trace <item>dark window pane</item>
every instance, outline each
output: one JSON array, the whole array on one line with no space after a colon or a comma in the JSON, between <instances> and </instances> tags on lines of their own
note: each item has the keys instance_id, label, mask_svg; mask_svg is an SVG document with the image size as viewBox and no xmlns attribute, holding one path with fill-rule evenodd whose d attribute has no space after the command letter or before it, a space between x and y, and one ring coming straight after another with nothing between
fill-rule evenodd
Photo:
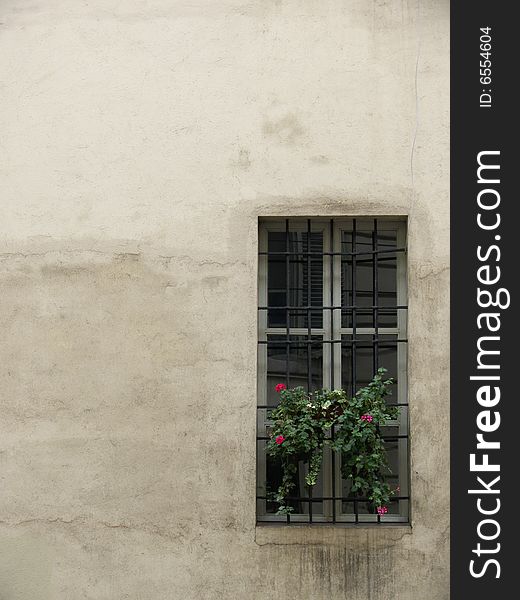
<instances>
[{"instance_id":1,"label":"dark window pane","mask_svg":"<svg viewBox=\"0 0 520 600\"><path fill-rule=\"evenodd\" d=\"M371 232L358 232L354 235L352 231L342 231L342 253L347 254L341 258L341 270L342 304L347 310L343 312L342 327L369 327L373 326L373 302L374 289L373 285L374 265L372 250L373 246ZM350 255L355 251L356 256Z\"/></svg>"},{"instance_id":2,"label":"dark window pane","mask_svg":"<svg viewBox=\"0 0 520 600\"><path fill-rule=\"evenodd\" d=\"M310 375L311 390L323 388L323 348L321 336L311 336L310 346L306 336L289 336L289 348L284 335L269 335L267 349L267 394L268 404L272 405L278 403L278 395L275 390L276 383L284 383L290 387L296 387L300 386L307 390ZM289 373L289 383L287 379L287 369ZM310 366L309 363L309 347L310 349Z\"/></svg>"},{"instance_id":3,"label":"dark window pane","mask_svg":"<svg viewBox=\"0 0 520 600\"><path fill-rule=\"evenodd\" d=\"M355 245L356 257L349 255L354 250L353 233L349 231L342 231L342 252L347 254L341 259L341 295L343 308L342 327L354 327L354 317L356 327L397 327L396 311L383 310L375 311L373 307L391 308L397 306L396 261L396 252L387 252L396 248L396 231L370 232L357 232L355 238Z\"/></svg>"},{"instance_id":4,"label":"dark window pane","mask_svg":"<svg viewBox=\"0 0 520 600\"><path fill-rule=\"evenodd\" d=\"M407 456L406 449L407 440L403 438L391 438L391 436L399 436L399 429L397 426L386 426L382 428L382 435L391 439L385 439L384 443L389 466L389 470L385 468L381 472L382 479L389 484L391 489L395 491L395 495L399 496L401 492L396 490L400 487L400 479L399 475L400 469L399 461L401 456ZM363 501L358 501L358 514L370 515L377 515L375 508L370 503ZM355 496L351 491L351 480L343 480L342 485L342 493L343 497ZM388 505L388 514L399 514L399 500L393 500ZM343 512L351 513L355 512L354 501L343 501Z\"/></svg>"},{"instance_id":5,"label":"dark window pane","mask_svg":"<svg viewBox=\"0 0 520 600\"><path fill-rule=\"evenodd\" d=\"M397 248L396 231L378 232L377 240L378 242L378 250L382 251L377 257L377 264L378 286L377 303L379 307L390 308L397 306L397 257L395 252L386 252ZM397 327L397 311L382 310L378 314L378 327Z\"/></svg>"},{"instance_id":6,"label":"dark window pane","mask_svg":"<svg viewBox=\"0 0 520 600\"><path fill-rule=\"evenodd\" d=\"M280 460L271 457L267 455L265 465L265 474L266 480L264 484L260 481L257 489L258 495L264 495L268 496L266 503L266 513L271 514L277 513L278 508L278 503L274 502L274 497L278 488L281 484L283 474ZM305 476L308 471L308 464L306 460L297 460L297 472L293 480L294 486L291 492L291 496L295 498L289 501L288 505L292 507L293 511L292 515L302 514L309 515L309 502L304 500L309 497L309 488L305 483ZM316 484L312 489L312 496L318 498L323 496L323 465ZM313 515L318 515L323 514L323 501L312 501L312 508ZM265 441L261 440L259 443L259 453L265 453Z\"/></svg>"},{"instance_id":7,"label":"dark window pane","mask_svg":"<svg viewBox=\"0 0 520 600\"><path fill-rule=\"evenodd\" d=\"M387 370L387 377L397 378L397 335L379 335L377 345L374 341L374 335L368 334L353 336L349 334L342 336L341 362L342 378L342 387L353 393L370 383L377 369L383 367ZM392 394L396 394L394 383L391 387ZM377 355L377 362L374 361ZM394 398L392 402L397 402Z\"/></svg>"},{"instance_id":8,"label":"dark window pane","mask_svg":"<svg viewBox=\"0 0 520 600\"><path fill-rule=\"evenodd\" d=\"M288 245L286 246L287 234L283 232L268 232L268 252L286 252L286 248L291 253L288 257L284 255L268 255L268 299L269 307L274 307L268 311L268 327L286 327L286 318L289 317L290 327L308 328L308 315L311 314L311 327L321 328L323 323L322 313L323 297L323 236L321 232L311 232L310 237L310 251L312 255L308 256L308 232L288 232ZM286 309L276 309L277 306L304 307L310 307L315 309L289 310L287 315Z\"/></svg>"}]
</instances>

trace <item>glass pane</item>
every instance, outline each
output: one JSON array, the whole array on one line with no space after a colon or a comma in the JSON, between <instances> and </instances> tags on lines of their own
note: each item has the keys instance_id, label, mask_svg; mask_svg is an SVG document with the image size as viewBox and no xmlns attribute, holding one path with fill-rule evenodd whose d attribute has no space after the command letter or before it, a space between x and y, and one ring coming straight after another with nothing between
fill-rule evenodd
<instances>
[{"instance_id":1,"label":"glass pane","mask_svg":"<svg viewBox=\"0 0 520 600\"><path fill-rule=\"evenodd\" d=\"M323 345L321 336L312 336L310 345L306 336L289 336L289 345L284 335L269 335L267 349L267 403L272 406L278 403L278 395L275 390L275 386L279 383L284 383L289 387L301 386L308 391L310 379L311 390L323 388Z\"/></svg>"},{"instance_id":2,"label":"glass pane","mask_svg":"<svg viewBox=\"0 0 520 600\"><path fill-rule=\"evenodd\" d=\"M355 259L351 254L353 250L353 231L342 231L342 239L341 282L343 315L342 320L342 327L354 327L354 315L355 317L355 327L397 327L397 314L394 308L397 304L397 269L396 254L388 251L396 248L396 231L378 231L377 237L373 231L357 231L355 238L355 246L356 254ZM378 251L377 260L374 259L376 247ZM374 311L375 306L383 310ZM375 271L377 262L377 278ZM355 298L353 291L355 287Z\"/></svg>"},{"instance_id":3,"label":"glass pane","mask_svg":"<svg viewBox=\"0 0 520 600\"><path fill-rule=\"evenodd\" d=\"M282 481L282 468L280 460L266 455L265 448L266 443L263 439L258 442L258 456L265 455L265 483L259 480L257 488L257 496L267 496L265 503L265 508L266 514L274 514L278 511L279 506L275 499L276 492ZM306 461L300 460L298 463L298 469L294 479L294 487L290 495L295 498L291 500L287 503L293 510L290 516L300 514L309 515L309 502L304 499L309 497L309 488L305 483L305 476L309 470ZM316 484L312 489L312 497L319 498L323 496L323 465ZM319 516L323 514L323 501L312 501L312 510L313 516Z\"/></svg>"},{"instance_id":4,"label":"glass pane","mask_svg":"<svg viewBox=\"0 0 520 600\"><path fill-rule=\"evenodd\" d=\"M343 315L342 327L353 327L355 322L356 327L363 327L372 326L373 284L373 262L371 254L359 254L365 252L372 252L372 232L356 232L355 239L352 231L342 231L342 252L347 255L342 257L341 265L342 281L342 306L347 308ZM355 243L355 258L350 254L354 251L353 239ZM356 311L349 310L354 306Z\"/></svg>"},{"instance_id":5,"label":"glass pane","mask_svg":"<svg viewBox=\"0 0 520 600\"><path fill-rule=\"evenodd\" d=\"M378 232L377 240L378 242L378 250L382 251L377 258L378 290L377 297L377 304L384 309L378 312L378 327L397 327L397 311L387 309L397 307L397 262L396 253L387 251L397 248L397 235L395 231Z\"/></svg>"},{"instance_id":6,"label":"glass pane","mask_svg":"<svg viewBox=\"0 0 520 600\"><path fill-rule=\"evenodd\" d=\"M310 245L308 246L309 236L307 232L289 232L288 239L286 232L268 232L268 252L281 253L268 256L268 304L270 308L268 312L268 327L286 327L288 317L291 327L307 328L309 315L311 315L311 327L321 328L323 321L322 311L323 299L323 233L314 231L310 235ZM284 306L296 307L291 310L283 308L275 309ZM288 251L291 255L282 254Z\"/></svg>"},{"instance_id":7,"label":"glass pane","mask_svg":"<svg viewBox=\"0 0 520 600\"><path fill-rule=\"evenodd\" d=\"M399 427L395 426L386 426L382 428L382 434L385 438L384 443L390 470L384 472L384 479L395 492L396 496L403 495L403 484L402 477L406 480L407 474L407 466L406 468L408 441L406 438L398 437L393 438L390 436L399 436ZM399 514L399 504L403 501L395 500L388 505L389 510L389 514ZM401 412L405 410L403 406Z\"/></svg>"},{"instance_id":8,"label":"glass pane","mask_svg":"<svg viewBox=\"0 0 520 600\"><path fill-rule=\"evenodd\" d=\"M399 435L399 430L397 426L384 426L381 432L385 438L384 443L390 470L383 469L381 475L385 482L389 484L392 490L396 490L395 496L401 495L400 486L400 463L407 458L407 440L403 438L391 437ZM375 508L365 501L357 501L357 510L359 515L377 515ZM354 513L356 508L353 500L342 501L342 512L349 514ZM351 480L342 480L342 493L343 497L355 497L351 493ZM399 514L399 500L393 500L387 505L388 509L388 514Z\"/></svg>"},{"instance_id":9,"label":"glass pane","mask_svg":"<svg viewBox=\"0 0 520 600\"><path fill-rule=\"evenodd\" d=\"M342 512L349 514L355 514L357 508L358 515L377 514L374 507L371 507L368 503L364 501L360 501L354 502L354 500L345 501L345 499L342 503ZM351 489L351 480L342 480L342 496L345 498L354 498L357 494L352 494Z\"/></svg>"},{"instance_id":10,"label":"glass pane","mask_svg":"<svg viewBox=\"0 0 520 600\"><path fill-rule=\"evenodd\" d=\"M378 367L384 367L387 371L385 377L394 379L394 383L389 388L390 394L387 399L387 404L394 404L398 402L397 385L398 384L397 377L397 355L398 345L395 341L398 336L388 335L380 335L379 338L380 342L378 345Z\"/></svg>"},{"instance_id":11,"label":"glass pane","mask_svg":"<svg viewBox=\"0 0 520 600\"><path fill-rule=\"evenodd\" d=\"M342 317L341 327L352 327L352 307L354 303L352 292L353 287L352 274L352 256L349 255L352 251L352 232L348 231L342 231L341 236L341 295Z\"/></svg>"},{"instance_id":12,"label":"glass pane","mask_svg":"<svg viewBox=\"0 0 520 600\"><path fill-rule=\"evenodd\" d=\"M399 448L399 438L390 438L385 440L385 448L389 464L390 472L385 472L385 479L389 482L394 481L398 486L399 470L398 454ZM386 426L382 428L382 435L387 436L398 435L398 428L396 427Z\"/></svg>"},{"instance_id":13,"label":"glass pane","mask_svg":"<svg viewBox=\"0 0 520 600\"><path fill-rule=\"evenodd\" d=\"M344 334L342 338L341 360L342 380L342 387L351 393L355 393L370 382L378 368L383 367L387 369L387 377L397 378L397 335L378 335L378 344L375 343L373 334L356 334L355 338L349 334ZM391 387L392 397L389 403L397 403L396 381Z\"/></svg>"}]
</instances>

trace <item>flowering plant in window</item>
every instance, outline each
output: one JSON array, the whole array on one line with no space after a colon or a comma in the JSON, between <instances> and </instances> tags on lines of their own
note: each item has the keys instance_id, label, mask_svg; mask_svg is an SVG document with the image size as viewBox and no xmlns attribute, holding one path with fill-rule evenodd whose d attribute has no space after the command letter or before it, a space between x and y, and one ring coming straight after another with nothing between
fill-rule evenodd
<instances>
[{"instance_id":1,"label":"flowering plant in window","mask_svg":"<svg viewBox=\"0 0 520 600\"><path fill-rule=\"evenodd\" d=\"M310 491L316 483L322 463L324 446L328 446L342 455L341 468L342 477L351 481L351 492L355 495L368 498L369 503L379 516L388 513L387 505L395 492L384 479L383 473L389 469L380 427L390 420L396 419L399 414L399 407L387 405L385 399L390 393L389 386L393 383L392 379L384 379L385 369L381 368L370 383L350 398L344 390L318 390L310 394L301 387L288 389L282 384L277 384L276 389L280 395L280 404L270 413L273 423L270 439L266 445L269 456L280 458L282 469L282 481L274 498L279 505L278 514L286 514L293 511L288 499L296 486L295 481L298 471L298 462L302 461L309 466L304 480ZM329 435L334 427L334 436Z\"/></svg>"}]
</instances>

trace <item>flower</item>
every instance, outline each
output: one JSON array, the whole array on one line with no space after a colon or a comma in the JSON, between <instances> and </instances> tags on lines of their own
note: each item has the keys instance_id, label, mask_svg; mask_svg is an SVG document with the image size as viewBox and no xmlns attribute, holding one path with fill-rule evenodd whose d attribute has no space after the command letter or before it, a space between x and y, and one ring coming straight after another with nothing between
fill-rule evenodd
<instances>
[{"instance_id":1,"label":"flower","mask_svg":"<svg viewBox=\"0 0 520 600\"><path fill-rule=\"evenodd\" d=\"M387 513L388 512L388 508L385 506L380 506L378 507L377 508L377 512L379 515L383 515Z\"/></svg>"},{"instance_id":2,"label":"flower","mask_svg":"<svg viewBox=\"0 0 520 600\"><path fill-rule=\"evenodd\" d=\"M369 414L365 414L361 416L361 420L367 421L368 422L372 422L373 420L373 416Z\"/></svg>"},{"instance_id":3,"label":"flower","mask_svg":"<svg viewBox=\"0 0 520 600\"><path fill-rule=\"evenodd\" d=\"M279 445L280 445L284 442L285 438L283 435L278 435L275 439L276 444Z\"/></svg>"},{"instance_id":4,"label":"flower","mask_svg":"<svg viewBox=\"0 0 520 600\"><path fill-rule=\"evenodd\" d=\"M287 389L287 387L285 384L281 383L280 383L275 386L275 388L276 392L280 393L282 391Z\"/></svg>"}]
</instances>

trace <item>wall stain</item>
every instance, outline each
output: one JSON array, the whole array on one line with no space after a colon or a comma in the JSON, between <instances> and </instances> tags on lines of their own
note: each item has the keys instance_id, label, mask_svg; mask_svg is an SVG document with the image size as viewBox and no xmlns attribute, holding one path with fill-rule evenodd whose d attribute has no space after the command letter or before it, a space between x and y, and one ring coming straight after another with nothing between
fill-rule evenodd
<instances>
[{"instance_id":1,"label":"wall stain","mask_svg":"<svg viewBox=\"0 0 520 600\"><path fill-rule=\"evenodd\" d=\"M252 164L250 156L250 151L245 148L239 148L238 158L229 162L231 166L245 171L249 170Z\"/></svg>"},{"instance_id":2,"label":"wall stain","mask_svg":"<svg viewBox=\"0 0 520 600\"><path fill-rule=\"evenodd\" d=\"M305 130L295 115L289 113L278 119L264 121L262 130L265 135L274 137L280 144L293 145L304 135Z\"/></svg>"},{"instance_id":3,"label":"wall stain","mask_svg":"<svg viewBox=\"0 0 520 600\"><path fill-rule=\"evenodd\" d=\"M314 163L317 164L329 164L330 160L327 156L323 155L313 155L315 156L311 156L309 160Z\"/></svg>"}]
</instances>

